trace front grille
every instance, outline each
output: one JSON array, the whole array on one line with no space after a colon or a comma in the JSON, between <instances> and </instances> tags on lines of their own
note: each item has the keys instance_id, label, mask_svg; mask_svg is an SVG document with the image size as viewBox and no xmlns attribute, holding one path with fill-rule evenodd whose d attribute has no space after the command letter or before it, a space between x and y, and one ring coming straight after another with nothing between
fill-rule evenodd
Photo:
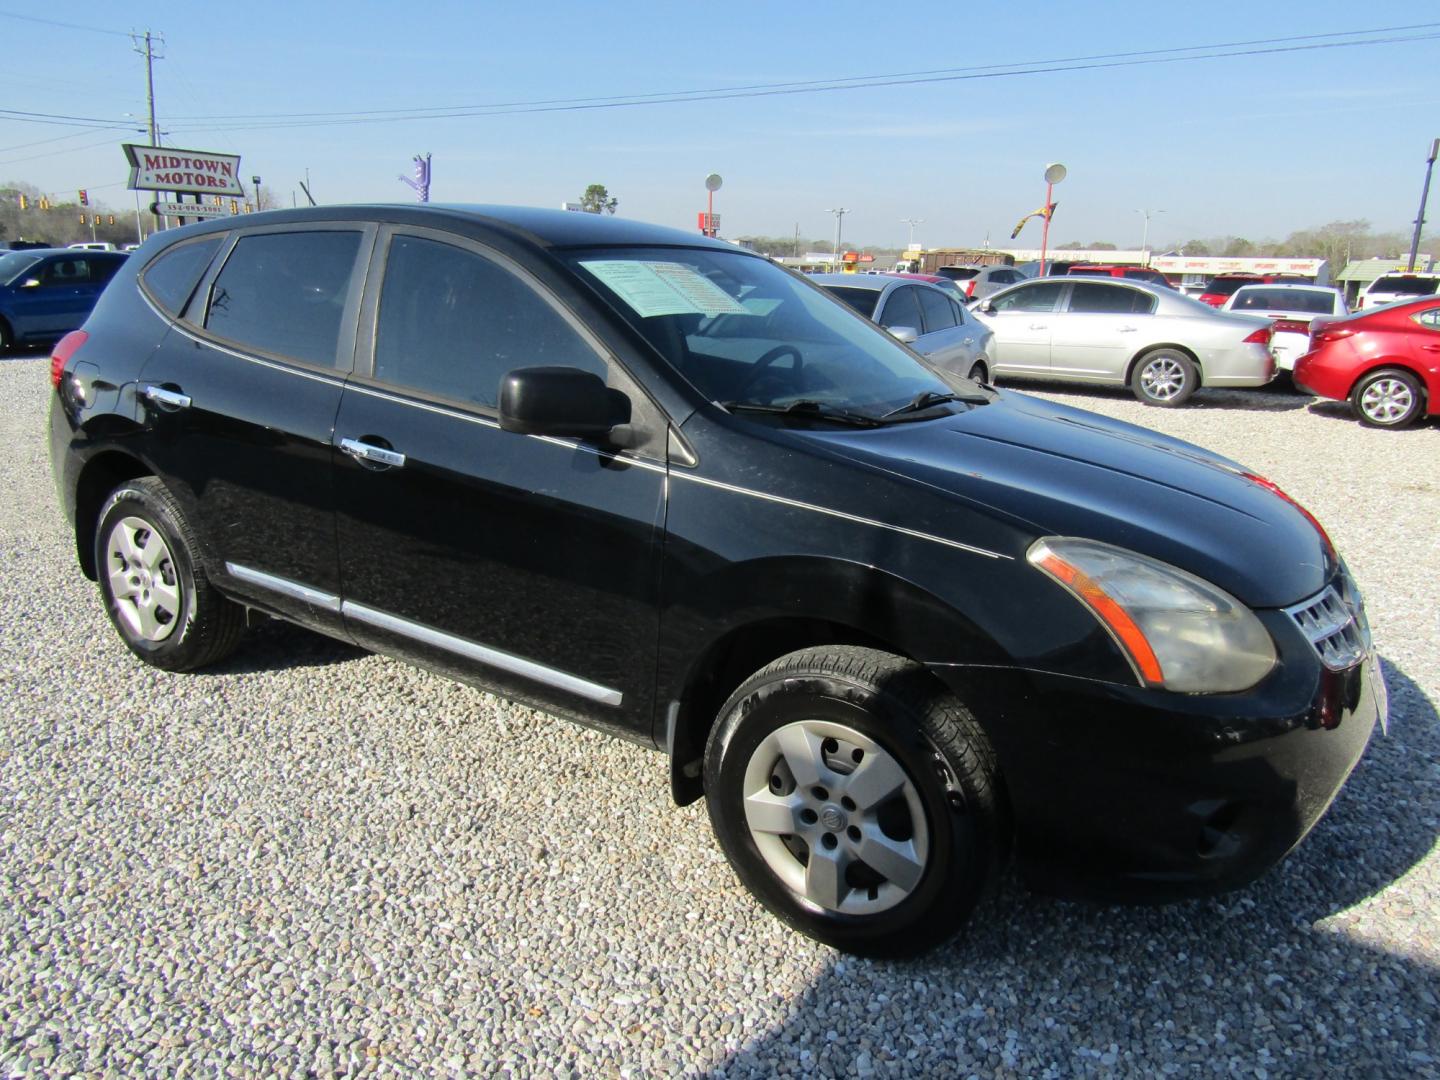
<instances>
[{"instance_id":1,"label":"front grille","mask_svg":"<svg viewBox=\"0 0 1440 1080\"><path fill-rule=\"evenodd\" d=\"M1328 669L1338 671L1347 669L1362 661L1369 651L1369 635L1358 590L1347 574L1343 571L1339 583L1344 594L1332 584L1310 599L1285 610L1313 646L1322 662Z\"/></svg>"}]
</instances>

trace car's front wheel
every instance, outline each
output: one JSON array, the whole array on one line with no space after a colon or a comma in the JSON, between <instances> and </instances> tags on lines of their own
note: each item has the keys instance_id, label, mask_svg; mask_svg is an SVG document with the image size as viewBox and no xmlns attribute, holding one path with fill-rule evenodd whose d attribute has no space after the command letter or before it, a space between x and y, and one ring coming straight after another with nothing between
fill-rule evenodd
<instances>
[{"instance_id":1,"label":"car's front wheel","mask_svg":"<svg viewBox=\"0 0 1440 1080\"><path fill-rule=\"evenodd\" d=\"M101 592L113 625L128 648L147 663L166 670L183 671L204 667L228 655L238 643L244 627L244 609L219 593L208 581L196 538L169 490L155 477L144 477L128 482L111 492L101 510L95 541L95 558Z\"/></svg>"},{"instance_id":2,"label":"car's front wheel","mask_svg":"<svg viewBox=\"0 0 1440 1080\"><path fill-rule=\"evenodd\" d=\"M826 647L799 651L779 659L746 681L724 706L706 748L705 785L712 825L740 879L767 907L795 929L843 950L868 956L918 953L950 937L962 926L994 878L1001 848L996 765L991 746L972 714L917 664L877 651L852 647Z\"/></svg>"},{"instance_id":3,"label":"car's front wheel","mask_svg":"<svg viewBox=\"0 0 1440 1080\"><path fill-rule=\"evenodd\" d=\"M1399 369L1382 369L1368 374L1357 383L1350 396L1351 405L1361 422L1369 426L1384 428L1401 428L1413 422L1420 413L1423 402L1423 391L1419 381L1409 372Z\"/></svg>"},{"instance_id":4,"label":"car's front wheel","mask_svg":"<svg viewBox=\"0 0 1440 1080\"><path fill-rule=\"evenodd\" d=\"M1162 348L1149 351L1137 361L1131 375L1131 388L1136 397L1144 403L1164 407L1175 407L1183 404L1193 395L1199 384L1198 368L1190 357L1177 349Z\"/></svg>"}]
</instances>

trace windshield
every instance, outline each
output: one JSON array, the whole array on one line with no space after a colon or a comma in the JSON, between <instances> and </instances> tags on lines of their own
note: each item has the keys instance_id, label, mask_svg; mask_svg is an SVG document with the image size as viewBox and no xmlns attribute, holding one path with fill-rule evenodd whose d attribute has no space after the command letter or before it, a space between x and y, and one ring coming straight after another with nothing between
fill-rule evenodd
<instances>
[{"instance_id":1,"label":"windshield","mask_svg":"<svg viewBox=\"0 0 1440 1080\"><path fill-rule=\"evenodd\" d=\"M1411 295L1429 295L1437 292L1437 285L1440 285L1440 278L1403 275L1383 276L1375 281L1369 291L1373 293L1389 293Z\"/></svg>"},{"instance_id":2,"label":"windshield","mask_svg":"<svg viewBox=\"0 0 1440 1080\"><path fill-rule=\"evenodd\" d=\"M1338 294L1330 291L1294 289L1273 289L1256 286L1246 286L1234 294L1231 310L1239 311L1254 310L1273 310L1314 314L1332 314L1335 310L1335 300Z\"/></svg>"},{"instance_id":3,"label":"windshield","mask_svg":"<svg viewBox=\"0 0 1440 1080\"><path fill-rule=\"evenodd\" d=\"M22 251L20 252L10 252L0 256L0 284L9 285L22 276L26 271L40 262L40 257Z\"/></svg>"},{"instance_id":4,"label":"windshield","mask_svg":"<svg viewBox=\"0 0 1440 1080\"><path fill-rule=\"evenodd\" d=\"M622 248L571 252L569 261L676 369L713 402L785 407L801 401L878 418L928 392L945 395L955 388L896 341L819 288L759 257L706 249ZM974 393L974 384L955 376L955 383Z\"/></svg>"}]
</instances>

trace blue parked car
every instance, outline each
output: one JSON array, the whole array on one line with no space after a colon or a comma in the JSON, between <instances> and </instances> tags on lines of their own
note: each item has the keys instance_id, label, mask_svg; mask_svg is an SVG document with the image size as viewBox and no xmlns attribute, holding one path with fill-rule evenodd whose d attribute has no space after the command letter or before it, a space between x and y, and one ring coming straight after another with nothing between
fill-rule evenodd
<instances>
[{"instance_id":1,"label":"blue parked car","mask_svg":"<svg viewBox=\"0 0 1440 1080\"><path fill-rule=\"evenodd\" d=\"M0 254L0 352L20 344L45 344L55 341L84 322L95 305L104 287L128 257L125 253L58 249L31 249Z\"/></svg>"}]
</instances>

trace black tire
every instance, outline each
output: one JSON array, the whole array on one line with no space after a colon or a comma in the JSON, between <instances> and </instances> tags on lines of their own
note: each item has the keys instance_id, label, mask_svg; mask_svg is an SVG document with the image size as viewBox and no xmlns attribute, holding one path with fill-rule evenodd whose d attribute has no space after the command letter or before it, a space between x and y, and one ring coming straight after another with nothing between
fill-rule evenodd
<instances>
[{"instance_id":1,"label":"black tire","mask_svg":"<svg viewBox=\"0 0 1440 1080\"><path fill-rule=\"evenodd\" d=\"M985 362L977 360L971 367L967 375L970 380L981 383L988 383L989 377Z\"/></svg>"},{"instance_id":2,"label":"black tire","mask_svg":"<svg viewBox=\"0 0 1440 1080\"><path fill-rule=\"evenodd\" d=\"M1163 407L1175 407L1185 404L1199 386L1198 370L1193 360L1183 352L1172 348L1156 348L1146 353L1137 360L1131 374L1130 385L1133 393L1142 403Z\"/></svg>"},{"instance_id":3,"label":"black tire","mask_svg":"<svg viewBox=\"0 0 1440 1080\"><path fill-rule=\"evenodd\" d=\"M747 680L725 704L707 743L704 776L710 818L719 842L744 885L779 918L802 933L847 952L877 957L920 953L955 935L994 882L1002 850L997 766L991 745L970 711L917 664L875 650L836 646L802 650L780 658ZM835 852L815 868L831 872L811 877L812 850ZM774 828L752 829L747 806ZM879 870L864 859L890 858ZM875 797L900 779L892 794Z\"/></svg>"},{"instance_id":4,"label":"black tire","mask_svg":"<svg viewBox=\"0 0 1440 1080\"><path fill-rule=\"evenodd\" d=\"M1377 370L1366 374L1354 387L1350 396L1350 404L1358 419L1367 426L1395 429L1409 425L1421 414L1425 400L1422 385L1414 375L1402 369L1393 368Z\"/></svg>"},{"instance_id":5,"label":"black tire","mask_svg":"<svg viewBox=\"0 0 1440 1080\"><path fill-rule=\"evenodd\" d=\"M197 539L165 484L152 476L131 480L109 494L102 507L95 536L95 563L101 592L110 620L128 648L148 664L168 671L189 671L213 664L233 652L244 630L244 608L220 594L209 582Z\"/></svg>"}]
</instances>

